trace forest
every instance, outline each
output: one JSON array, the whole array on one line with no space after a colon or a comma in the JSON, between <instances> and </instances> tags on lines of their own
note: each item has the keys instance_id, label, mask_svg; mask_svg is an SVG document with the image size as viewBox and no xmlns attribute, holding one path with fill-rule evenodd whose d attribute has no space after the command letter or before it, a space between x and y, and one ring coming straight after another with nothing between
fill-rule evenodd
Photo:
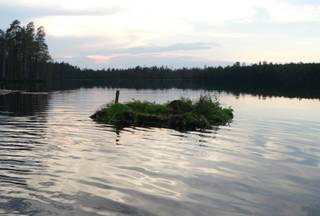
<instances>
[{"instance_id":1,"label":"forest","mask_svg":"<svg viewBox=\"0 0 320 216\"><path fill-rule=\"evenodd\" d=\"M32 22L23 27L18 20L14 20L7 30L0 30L0 81L5 82L14 81L47 82L63 80L65 82L77 80L88 80L100 82L104 82L119 85L122 83L137 83L138 86L146 80L152 80L154 87L167 82L174 83L173 86L180 86L184 83L191 83L196 86L205 86L205 88L216 88L230 90L260 91L279 92L304 92L304 94L317 94L320 90L320 63L298 63L278 64L265 62L251 65L242 65L238 62L231 66L221 67L185 68L176 69L164 66L160 67L142 67L138 66L134 68L120 69L111 68L102 70L82 69L64 62L54 62L50 56L48 47L45 38L46 35L43 27L36 28Z\"/></svg>"},{"instance_id":2,"label":"forest","mask_svg":"<svg viewBox=\"0 0 320 216\"><path fill-rule=\"evenodd\" d=\"M34 24L31 22L25 26L21 26L20 21L16 20L15 19L7 30L0 30L0 56L1 80L42 80L50 78L49 74L48 63L52 60L49 54L48 47L45 41L45 32L43 27L35 28Z\"/></svg>"}]
</instances>

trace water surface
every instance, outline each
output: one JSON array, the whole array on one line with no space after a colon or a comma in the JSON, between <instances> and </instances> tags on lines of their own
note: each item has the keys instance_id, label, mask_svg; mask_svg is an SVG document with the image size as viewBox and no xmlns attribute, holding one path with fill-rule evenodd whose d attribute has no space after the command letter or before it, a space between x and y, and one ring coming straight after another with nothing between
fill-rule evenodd
<instances>
[{"instance_id":1,"label":"water surface","mask_svg":"<svg viewBox=\"0 0 320 216\"><path fill-rule=\"evenodd\" d=\"M276 215L305 215L310 216L320 215L320 100L273 98L263 98L247 95L234 96L223 93L219 95L221 103L235 108L235 119L230 125L217 128L204 133L198 132L183 133L167 129L147 128L128 128L122 131L116 131L111 127L93 122L87 117L103 104L112 100L116 89L100 88L92 88L37 94L0 95L0 214L11 215L195 215L217 215L222 216L259 215L263 216ZM183 96L196 98L205 91L171 89L167 90L143 90L121 89L120 101L128 101L133 98L163 102Z\"/></svg>"}]
</instances>

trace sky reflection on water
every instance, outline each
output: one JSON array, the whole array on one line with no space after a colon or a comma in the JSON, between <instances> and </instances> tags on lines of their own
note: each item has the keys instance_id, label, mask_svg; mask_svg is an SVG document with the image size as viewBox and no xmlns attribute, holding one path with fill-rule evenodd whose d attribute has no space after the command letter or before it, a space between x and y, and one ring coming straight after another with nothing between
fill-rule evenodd
<instances>
[{"instance_id":1,"label":"sky reflection on water","mask_svg":"<svg viewBox=\"0 0 320 216\"><path fill-rule=\"evenodd\" d=\"M105 103L113 100L115 89L92 88L69 91L54 92L47 95L19 98L11 96L0 96L0 214L15 215L185 215L313 215L319 215L320 197L319 147L320 115L320 100L304 100L280 98L261 99L249 95L237 97L225 94L220 94L220 99L223 104L232 106L235 110L235 120L229 125L203 133L197 132L181 133L173 130L152 128L129 128L119 132L108 126L95 123L87 117ZM196 98L204 91L184 90L139 90L121 89L121 101L127 101L133 98L163 102L182 96Z\"/></svg>"}]
</instances>

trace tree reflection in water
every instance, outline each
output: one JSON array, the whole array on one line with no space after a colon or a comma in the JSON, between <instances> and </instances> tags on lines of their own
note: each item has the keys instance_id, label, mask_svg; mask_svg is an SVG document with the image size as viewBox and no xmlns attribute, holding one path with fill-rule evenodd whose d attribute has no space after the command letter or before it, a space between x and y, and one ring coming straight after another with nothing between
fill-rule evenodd
<instances>
[{"instance_id":1,"label":"tree reflection in water","mask_svg":"<svg viewBox=\"0 0 320 216\"><path fill-rule=\"evenodd\" d=\"M27 93L15 92L17 93L12 93L1 95L0 96L0 111L15 116L28 116L33 115L39 112L45 112L47 108L48 104L49 96L47 93Z\"/></svg>"}]
</instances>

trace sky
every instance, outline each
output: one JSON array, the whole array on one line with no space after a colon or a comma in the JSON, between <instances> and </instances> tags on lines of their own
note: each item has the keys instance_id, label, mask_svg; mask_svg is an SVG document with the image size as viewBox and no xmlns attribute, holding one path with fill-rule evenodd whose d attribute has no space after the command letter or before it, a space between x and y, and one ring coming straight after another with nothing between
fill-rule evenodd
<instances>
[{"instance_id":1,"label":"sky","mask_svg":"<svg viewBox=\"0 0 320 216\"><path fill-rule=\"evenodd\" d=\"M280 63L291 62L320 62L320 0L194 0L16 0L12 1L0 0L0 28L5 30L14 19L19 19L23 24L32 21L38 26L44 26L46 30L49 49L54 60L68 62L83 68L92 68L96 69L113 67L122 68L141 66L195 67L226 65L239 61L249 64L264 61Z\"/></svg>"}]
</instances>

